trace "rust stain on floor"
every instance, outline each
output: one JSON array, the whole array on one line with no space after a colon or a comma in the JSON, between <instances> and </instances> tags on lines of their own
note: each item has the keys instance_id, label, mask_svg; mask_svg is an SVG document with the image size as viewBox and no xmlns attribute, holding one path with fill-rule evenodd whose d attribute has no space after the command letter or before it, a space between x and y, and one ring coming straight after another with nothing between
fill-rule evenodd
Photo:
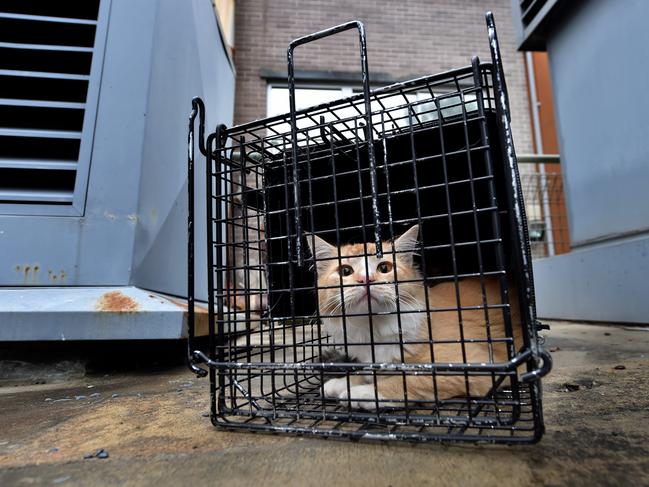
<instances>
[{"instance_id":1,"label":"rust stain on floor","mask_svg":"<svg viewBox=\"0 0 649 487\"><path fill-rule=\"evenodd\" d=\"M99 311L110 312L133 312L139 310L139 304L132 298L123 294L119 291L112 291L103 294L96 303L95 309Z\"/></svg>"}]
</instances>

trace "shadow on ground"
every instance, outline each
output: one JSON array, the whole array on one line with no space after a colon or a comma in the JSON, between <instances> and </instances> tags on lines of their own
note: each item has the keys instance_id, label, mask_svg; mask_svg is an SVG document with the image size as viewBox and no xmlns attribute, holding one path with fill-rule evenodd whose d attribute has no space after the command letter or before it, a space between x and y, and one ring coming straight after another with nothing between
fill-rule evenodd
<instances>
[{"instance_id":1,"label":"shadow on ground","mask_svg":"<svg viewBox=\"0 0 649 487\"><path fill-rule=\"evenodd\" d=\"M257 485L371 485L375 487L422 485L649 485L649 330L640 328L553 323L545 344L552 352L556 367L544 383L544 405L547 433L539 445L517 447L373 444L217 431L209 422L207 380L194 378L182 364L183 344L175 343L20 345L6 346L0 350L0 485L182 485L195 484L240 486ZM108 452L108 459L95 458L98 450Z\"/></svg>"}]
</instances>

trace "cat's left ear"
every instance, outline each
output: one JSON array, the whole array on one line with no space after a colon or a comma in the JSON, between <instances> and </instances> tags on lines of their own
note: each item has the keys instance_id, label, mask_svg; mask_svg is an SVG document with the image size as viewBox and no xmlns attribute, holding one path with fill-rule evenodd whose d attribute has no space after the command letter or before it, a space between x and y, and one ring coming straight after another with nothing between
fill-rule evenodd
<instances>
[{"instance_id":1,"label":"cat's left ear","mask_svg":"<svg viewBox=\"0 0 649 487\"><path fill-rule=\"evenodd\" d=\"M406 259L408 264L412 264L413 256L418 247L419 225L414 225L398 238L395 240L394 245L395 250L401 258Z\"/></svg>"},{"instance_id":2,"label":"cat's left ear","mask_svg":"<svg viewBox=\"0 0 649 487\"><path fill-rule=\"evenodd\" d=\"M316 271L321 272L324 270L330 265L332 260L337 256L337 248L323 240L323 239L313 234L305 233L306 240L310 250L316 266Z\"/></svg>"}]
</instances>

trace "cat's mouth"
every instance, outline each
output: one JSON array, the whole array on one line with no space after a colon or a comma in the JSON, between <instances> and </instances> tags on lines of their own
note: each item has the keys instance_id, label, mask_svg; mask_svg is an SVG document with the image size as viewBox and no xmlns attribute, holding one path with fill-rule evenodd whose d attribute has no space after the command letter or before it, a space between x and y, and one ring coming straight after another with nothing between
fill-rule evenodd
<instances>
[{"instance_id":1,"label":"cat's mouth","mask_svg":"<svg viewBox=\"0 0 649 487\"><path fill-rule=\"evenodd\" d=\"M386 301L385 297L381 296L377 291L371 291L368 287L363 289L359 289L349 296L349 304L363 304L368 302L368 299L374 303L378 304L382 304ZM347 302L347 296L346 299Z\"/></svg>"}]
</instances>

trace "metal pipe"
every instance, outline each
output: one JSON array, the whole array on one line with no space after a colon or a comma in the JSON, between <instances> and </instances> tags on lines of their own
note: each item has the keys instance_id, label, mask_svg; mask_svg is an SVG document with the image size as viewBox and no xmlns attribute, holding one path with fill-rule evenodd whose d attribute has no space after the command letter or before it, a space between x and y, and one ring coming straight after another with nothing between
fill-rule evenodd
<instances>
[{"instance_id":1,"label":"metal pipe","mask_svg":"<svg viewBox=\"0 0 649 487\"><path fill-rule=\"evenodd\" d=\"M533 57L531 52L526 52L526 59L530 97L532 111L533 129L536 149L539 154L543 154L543 145L539 112L539 103L537 93ZM547 185L547 179L544 162L542 161L537 161L541 178L541 203L543 211L543 216L547 238L547 244L548 256L555 256L552 222Z\"/></svg>"},{"instance_id":2,"label":"metal pipe","mask_svg":"<svg viewBox=\"0 0 649 487\"><path fill-rule=\"evenodd\" d=\"M560 154L517 154L517 161L519 164L524 163L532 163L555 164L560 164Z\"/></svg>"}]
</instances>

